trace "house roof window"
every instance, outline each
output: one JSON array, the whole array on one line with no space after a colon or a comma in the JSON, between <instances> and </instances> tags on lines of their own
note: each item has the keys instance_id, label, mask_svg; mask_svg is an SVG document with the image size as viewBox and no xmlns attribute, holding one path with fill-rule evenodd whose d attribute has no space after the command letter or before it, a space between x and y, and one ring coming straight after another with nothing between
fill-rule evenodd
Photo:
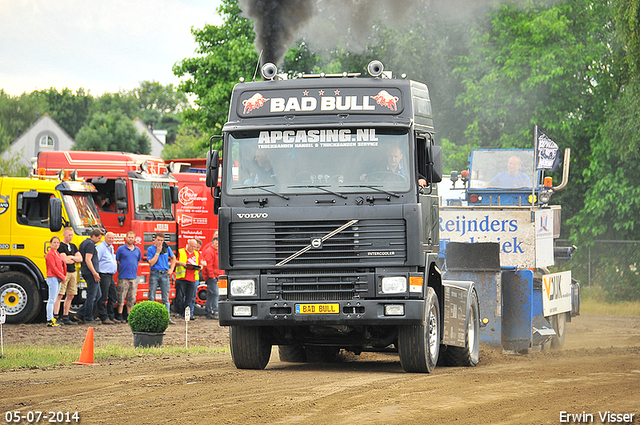
<instances>
[{"instance_id":1,"label":"house roof window","mask_svg":"<svg viewBox=\"0 0 640 425\"><path fill-rule=\"evenodd\" d=\"M54 147L54 139L49 135L44 135L40 137L39 142L40 147Z\"/></svg>"}]
</instances>

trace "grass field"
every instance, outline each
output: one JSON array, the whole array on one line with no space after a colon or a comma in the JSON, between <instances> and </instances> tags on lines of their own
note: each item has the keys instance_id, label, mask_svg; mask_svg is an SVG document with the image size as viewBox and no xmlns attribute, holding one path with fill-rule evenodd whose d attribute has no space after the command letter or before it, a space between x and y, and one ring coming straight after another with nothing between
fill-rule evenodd
<instances>
[{"instance_id":1,"label":"grass field","mask_svg":"<svg viewBox=\"0 0 640 425\"><path fill-rule=\"evenodd\" d=\"M80 355L80 351L78 346L48 344L38 345L17 344L4 347L4 357L0 359L0 369L25 368L39 368L58 365L69 365L78 360ZM166 354L186 353L195 354L225 352L226 349L198 346L188 348L180 347L160 347L140 348L126 347L114 344L95 348L94 353L94 360L114 358L129 358L139 356L158 356Z\"/></svg>"},{"instance_id":2,"label":"grass field","mask_svg":"<svg viewBox=\"0 0 640 425\"><path fill-rule=\"evenodd\" d=\"M581 301L581 314L608 315L635 316L640 316L640 302L629 302L609 303L605 303L589 298L583 298Z\"/></svg>"},{"instance_id":3,"label":"grass field","mask_svg":"<svg viewBox=\"0 0 640 425\"><path fill-rule=\"evenodd\" d=\"M599 288L595 286L591 288L585 287L581 288L581 313L584 314L609 315L640 316L640 301L614 302L606 302L606 294Z\"/></svg>"}]
</instances>

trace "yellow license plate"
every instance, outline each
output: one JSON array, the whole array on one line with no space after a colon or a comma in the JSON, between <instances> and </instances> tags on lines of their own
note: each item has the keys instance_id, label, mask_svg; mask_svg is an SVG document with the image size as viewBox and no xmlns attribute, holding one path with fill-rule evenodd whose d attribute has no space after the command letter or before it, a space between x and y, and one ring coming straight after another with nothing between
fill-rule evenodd
<instances>
[{"instance_id":1,"label":"yellow license plate","mask_svg":"<svg viewBox=\"0 0 640 425\"><path fill-rule=\"evenodd\" d=\"M339 314L339 304L295 304L295 310L296 314Z\"/></svg>"}]
</instances>

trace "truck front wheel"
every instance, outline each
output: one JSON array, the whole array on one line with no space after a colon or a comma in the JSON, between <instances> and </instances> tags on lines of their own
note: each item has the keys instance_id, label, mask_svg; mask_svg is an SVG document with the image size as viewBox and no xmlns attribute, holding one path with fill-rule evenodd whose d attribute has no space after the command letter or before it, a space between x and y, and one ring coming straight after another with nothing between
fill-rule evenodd
<instances>
[{"instance_id":1,"label":"truck front wheel","mask_svg":"<svg viewBox=\"0 0 640 425\"><path fill-rule=\"evenodd\" d=\"M425 303L423 322L419 325L400 326L398 337L398 345L400 361L403 369L407 372L431 373L437 365L439 353L441 331L439 306L436 293L433 288L429 287Z\"/></svg>"},{"instance_id":2,"label":"truck front wheel","mask_svg":"<svg viewBox=\"0 0 640 425\"><path fill-rule=\"evenodd\" d=\"M466 342L465 347L448 346L446 351L442 353L445 359L445 364L452 366L476 366L479 360L479 330L480 326L479 317L479 305L476 293L473 290L467 315L468 319L466 334Z\"/></svg>"},{"instance_id":3,"label":"truck front wheel","mask_svg":"<svg viewBox=\"0 0 640 425\"><path fill-rule=\"evenodd\" d=\"M19 272L8 272L0 274L0 304L6 308L6 322L13 324L26 323L34 319L40 311L42 300L40 292L35 283L31 278L24 274Z\"/></svg>"},{"instance_id":4,"label":"truck front wheel","mask_svg":"<svg viewBox=\"0 0 640 425\"><path fill-rule=\"evenodd\" d=\"M263 328L254 326L230 326L230 344L232 359L236 367L240 369L264 369L270 360L272 342L266 336Z\"/></svg>"}]
</instances>

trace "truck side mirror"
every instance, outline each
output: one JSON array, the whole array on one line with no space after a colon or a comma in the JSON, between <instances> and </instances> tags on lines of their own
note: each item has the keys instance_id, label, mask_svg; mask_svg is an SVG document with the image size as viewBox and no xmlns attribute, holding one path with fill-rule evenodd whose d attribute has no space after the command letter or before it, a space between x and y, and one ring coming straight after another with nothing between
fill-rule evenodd
<instances>
[{"instance_id":1,"label":"truck side mirror","mask_svg":"<svg viewBox=\"0 0 640 425\"><path fill-rule=\"evenodd\" d=\"M442 181L443 173L443 164L442 147L430 145L427 149L428 150L427 155L428 155L427 164L427 174L426 176L430 183L438 183Z\"/></svg>"},{"instance_id":2,"label":"truck side mirror","mask_svg":"<svg viewBox=\"0 0 640 425\"><path fill-rule=\"evenodd\" d=\"M119 178L115 180L115 190L116 210L126 210L128 206L127 203L127 191L126 182L123 178Z\"/></svg>"},{"instance_id":3,"label":"truck side mirror","mask_svg":"<svg viewBox=\"0 0 640 425\"><path fill-rule=\"evenodd\" d=\"M172 204L177 204L179 201L179 190L178 186L170 186L170 188L171 200Z\"/></svg>"},{"instance_id":4,"label":"truck side mirror","mask_svg":"<svg viewBox=\"0 0 640 425\"><path fill-rule=\"evenodd\" d=\"M219 162L219 153L216 149L208 152L206 160L206 185L211 188L216 187L218 182Z\"/></svg>"},{"instance_id":5,"label":"truck side mirror","mask_svg":"<svg viewBox=\"0 0 640 425\"><path fill-rule=\"evenodd\" d=\"M63 225L62 220L62 204L61 199L55 197L49 198L49 208L50 212L49 227L51 232L58 232L62 229Z\"/></svg>"}]
</instances>

